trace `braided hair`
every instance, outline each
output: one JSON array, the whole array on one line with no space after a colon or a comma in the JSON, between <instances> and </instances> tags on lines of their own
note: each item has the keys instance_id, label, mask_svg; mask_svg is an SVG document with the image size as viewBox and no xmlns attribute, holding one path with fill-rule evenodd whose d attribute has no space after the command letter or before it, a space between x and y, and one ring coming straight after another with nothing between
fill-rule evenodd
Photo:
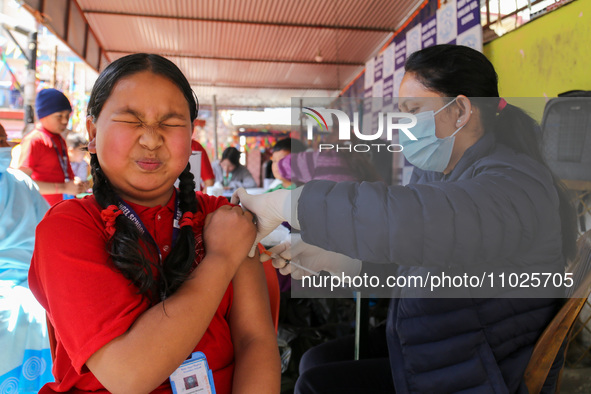
<instances>
[{"instance_id":1,"label":"braided hair","mask_svg":"<svg viewBox=\"0 0 591 394\"><path fill-rule=\"evenodd\" d=\"M189 275L196 256L195 245L195 237L192 226L182 226L172 250L161 265L157 263L158 257L154 248L147 248L150 244L130 220L120 214L115 220L115 231L107 245L107 249L116 269L137 288L139 293L153 301L165 298L175 292ZM188 81L175 64L159 55L140 53L123 57L110 64L99 76L94 86L89 100L87 114L95 119L98 118L105 102L109 97L115 85L120 79L142 71L148 71L166 77L180 89L187 101L189 107L191 122L197 117L198 103ZM93 193L96 201L103 208L113 205L117 206L120 199L102 170L98 156L91 153L91 170L93 178ZM197 207L194 178L189 163L179 177L179 190L178 194L179 208L183 214L187 212L196 213Z\"/></svg>"}]
</instances>

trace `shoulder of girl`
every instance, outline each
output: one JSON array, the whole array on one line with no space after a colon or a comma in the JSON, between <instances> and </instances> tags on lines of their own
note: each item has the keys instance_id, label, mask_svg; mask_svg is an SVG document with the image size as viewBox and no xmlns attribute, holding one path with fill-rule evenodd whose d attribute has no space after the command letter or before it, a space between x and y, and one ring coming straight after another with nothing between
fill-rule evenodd
<instances>
[{"instance_id":1,"label":"shoulder of girl","mask_svg":"<svg viewBox=\"0 0 591 394\"><path fill-rule=\"evenodd\" d=\"M96 201L93 196L87 196L79 200L78 198L61 201L49 208L45 217L56 216L81 218L97 216L95 217L100 218L100 214L101 208Z\"/></svg>"},{"instance_id":2,"label":"shoulder of girl","mask_svg":"<svg viewBox=\"0 0 591 394\"><path fill-rule=\"evenodd\" d=\"M211 196L203 193L197 190L196 195L198 202L199 208L205 215L214 211L218 208L224 205L228 205L229 203L228 199L222 196L218 197Z\"/></svg>"}]
</instances>

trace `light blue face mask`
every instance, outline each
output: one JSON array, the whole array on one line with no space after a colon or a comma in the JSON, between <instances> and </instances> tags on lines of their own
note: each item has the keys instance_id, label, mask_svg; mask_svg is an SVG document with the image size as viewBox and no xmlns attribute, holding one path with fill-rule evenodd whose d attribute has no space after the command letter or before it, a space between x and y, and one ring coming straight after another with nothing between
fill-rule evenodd
<instances>
[{"instance_id":1,"label":"light blue face mask","mask_svg":"<svg viewBox=\"0 0 591 394\"><path fill-rule=\"evenodd\" d=\"M403 147L402 152L408 161L415 166L421 169L431 171L443 172L448 165L450 160L456 135L464 126L459 127L454 133L449 136L442 139L436 136L435 115L453 103L456 99L454 99L435 112L431 111L422 112L415 115L417 121L416 125L408 130L418 139L413 141L404 133L399 133L399 142Z\"/></svg>"}]
</instances>

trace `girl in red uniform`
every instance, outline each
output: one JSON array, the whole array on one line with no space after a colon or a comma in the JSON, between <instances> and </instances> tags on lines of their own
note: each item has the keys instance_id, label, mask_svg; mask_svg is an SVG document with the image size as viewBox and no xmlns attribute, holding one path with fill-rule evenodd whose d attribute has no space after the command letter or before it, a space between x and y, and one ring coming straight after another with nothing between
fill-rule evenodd
<instances>
[{"instance_id":1,"label":"girl in red uniform","mask_svg":"<svg viewBox=\"0 0 591 394\"><path fill-rule=\"evenodd\" d=\"M197 193L188 164L191 148L192 121L197 117L197 103L187 80L173 63L158 55L136 54L117 59L103 71L94 86L88 106L87 125L95 194L82 200L68 200L53 206L37 229L35 250L29 276L30 288L46 310L57 340L53 373L56 381L45 386L41 393L60 392L168 393L172 391L168 377L195 351L204 352L218 393L279 393L280 365L274 330L271 321L263 270L258 260L246 258L255 236L252 216L220 199ZM178 177L180 181L179 191L172 186Z\"/></svg>"}]
</instances>

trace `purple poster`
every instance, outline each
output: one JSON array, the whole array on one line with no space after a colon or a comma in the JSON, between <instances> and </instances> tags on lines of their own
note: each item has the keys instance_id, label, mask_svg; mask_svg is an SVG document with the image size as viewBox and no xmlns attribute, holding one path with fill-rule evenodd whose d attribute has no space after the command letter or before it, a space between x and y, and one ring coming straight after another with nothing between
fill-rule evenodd
<instances>
[{"instance_id":1,"label":"purple poster","mask_svg":"<svg viewBox=\"0 0 591 394\"><path fill-rule=\"evenodd\" d=\"M479 0L458 0L456 4L457 4L457 31L458 35L464 32L474 26L480 24L480 19Z\"/></svg>"},{"instance_id":2,"label":"purple poster","mask_svg":"<svg viewBox=\"0 0 591 394\"><path fill-rule=\"evenodd\" d=\"M422 22L422 48L426 48L432 46L436 44L437 32L437 19L436 14Z\"/></svg>"},{"instance_id":3,"label":"purple poster","mask_svg":"<svg viewBox=\"0 0 591 394\"><path fill-rule=\"evenodd\" d=\"M405 35L399 35L401 36L397 41L395 38L395 70L397 70L404 67L404 66L406 59L406 39Z\"/></svg>"},{"instance_id":4,"label":"purple poster","mask_svg":"<svg viewBox=\"0 0 591 394\"><path fill-rule=\"evenodd\" d=\"M384 107L391 105L394 91L394 75L390 75L384 79L383 86L383 101Z\"/></svg>"},{"instance_id":5,"label":"purple poster","mask_svg":"<svg viewBox=\"0 0 591 394\"><path fill-rule=\"evenodd\" d=\"M374 83L379 81L382 80L383 76L383 52L382 54L378 55L375 61L374 68Z\"/></svg>"},{"instance_id":6,"label":"purple poster","mask_svg":"<svg viewBox=\"0 0 591 394\"><path fill-rule=\"evenodd\" d=\"M371 98L373 97L373 87L369 87L371 88L365 89L364 96L364 105L363 110L364 108L364 114L369 113L371 113L372 107L372 102Z\"/></svg>"}]
</instances>

